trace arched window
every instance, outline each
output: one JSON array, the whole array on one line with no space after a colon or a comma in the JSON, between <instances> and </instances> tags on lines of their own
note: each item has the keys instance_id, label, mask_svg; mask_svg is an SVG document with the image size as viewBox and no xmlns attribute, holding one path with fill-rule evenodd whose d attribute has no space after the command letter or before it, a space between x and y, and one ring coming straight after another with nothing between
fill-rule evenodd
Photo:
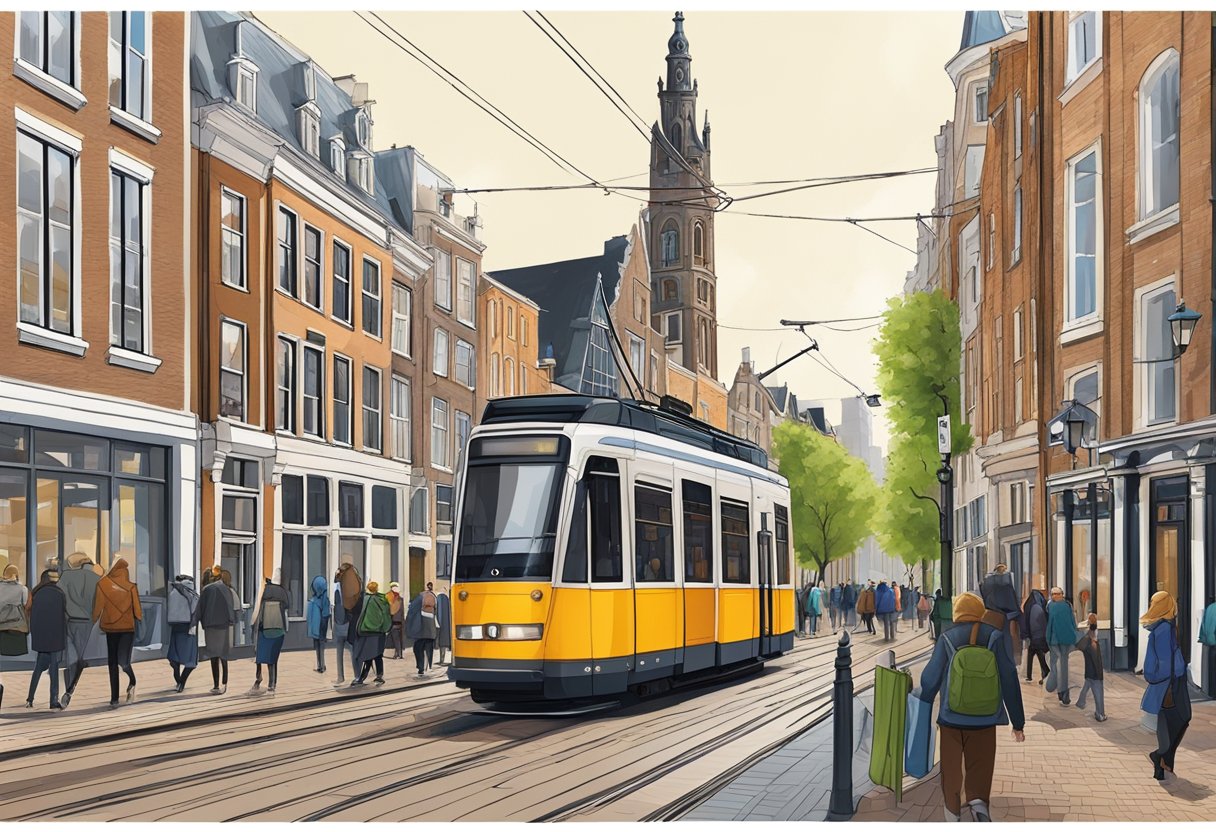
<instances>
[{"instance_id":1,"label":"arched window","mask_svg":"<svg viewBox=\"0 0 1216 832\"><path fill-rule=\"evenodd\" d=\"M693 231L693 249L694 263L698 265L704 265L705 261L704 250L704 226L699 220L694 224Z\"/></svg>"},{"instance_id":2,"label":"arched window","mask_svg":"<svg viewBox=\"0 0 1216 832\"><path fill-rule=\"evenodd\" d=\"M676 264L679 258L679 229L673 218L664 226L661 236L661 266L668 266Z\"/></svg>"},{"instance_id":3,"label":"arched window","mask_svg":"<svg viewBox=\"0 0 1216 832\"><path fill-rule=\"evenodd\" d=\"M1180 110L1179 57L1175 50L1169 49L1162 53L1150 66L1142 79L1139 91L1140 122L1139 187L1139 219L1145 219L1177 205L1179 200L1180 166L1179 120Z\"/></svg>"},{"instance_id":4,"label":"arched window","mask_svg":"<svg viewBox=\"0 0 1216 832\"><path fill-rule=\"evenodd\" d=\"M672 124L670 135L670 140L672 145L678 154L682 155L682 129L680 123L677 121Z\"/></svg>"},{"instance_id":5,"label":"arched window","mask_svg":"<svg viewBox=\"0 0 1216 832\"><path fill-rule=\"evenodd\" d=\"M495 300L491 300L488 305L488 312L490 331L490 337L493 338L497 337L498 326L497 319L497 303Z\"/></svg>"},{"instance_id":6,"label":"arched window","mask_svg":"<svg viewBox=\"0 0 1216 832\"><path fill-rule=\"evenodd\" d=\"M709 282L702 278L698 278L697 285L697 292L698 300L704 303L708 303L709 299Z\"/></svg>"},{"instance_id":7,"label":"arched window","mask_svg":"<svg viewBox=\"0 0 1216 832\"><path fill-rule=\"evenodd\" d=\"M678 283L673 279L665 279L662 283L662 299L665 301L678 301Z\"/></svg>"},{"instance_id":8,"label":"arched window","mask_svg":"<svg viewBox=\"0 0 1216 832\"><path fill-rule=\"evenodd\" d=\"M490 366L490 397L496 397L501 395L500 362L499 354L494 352L491 357Z\"/></svg>"},{"instance_id":9,"label":"arched window","mask_svg":"<svg viewBox=\"0 0 1216 832\"><path fill-rule=\"evenodd\" d=\"M707 321L703 320L699 320L698 330L699 334L698 345L699 363L703 366L708 367L710 363L709 359L710 353L709 330Z\"/></svg>"},{"instance_id":10,"label":"arched window","mask_svg":"<svg viewBox=\"0 0 1216 832\"><path fill-rule=\"evenodd\" d=\"M506 384L506 395L511 396L515 396L515 387L514 364L513 360L509 356L504 358L503 377Z\"/></svg>"}]
</instances>

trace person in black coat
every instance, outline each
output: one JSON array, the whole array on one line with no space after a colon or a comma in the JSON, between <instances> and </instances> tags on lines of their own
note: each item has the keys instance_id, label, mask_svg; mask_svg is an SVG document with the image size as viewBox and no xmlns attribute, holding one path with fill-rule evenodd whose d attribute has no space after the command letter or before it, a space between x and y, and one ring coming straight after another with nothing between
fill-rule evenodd
<instances>
[{"instance_id":1,"label":"person in black coat","mask_svg":"<svg viewBox=\"0 0 1216 832\"><path fill-rule=\"evenodd\" d=\"M1049 671L1046 657L1049 651L1047 639L1047 601L1042 591L1034 588L1023 606L1021 628L1027 644L1026 681L1032 681L1032 673L1036 655L1040 666L1040 685L1042 685Z\"/></svg>"},{"instance_id":2,"label":"person in black coat","mask_svg":"<svg viewBox=\"0 0 1216 832\"><path fill-rule=\"evenodd\" d=\"M67 597L57 584L59 575L56 568L44 571L38 584L30 595L28 606L32 650L38 653L28 692L26 708L34 708L33 702L41 675L45 671L50 673L50 709L63 710L59 698L59 669L60 657L67 646L68 630Z\"/></svg>"}]
</instances>

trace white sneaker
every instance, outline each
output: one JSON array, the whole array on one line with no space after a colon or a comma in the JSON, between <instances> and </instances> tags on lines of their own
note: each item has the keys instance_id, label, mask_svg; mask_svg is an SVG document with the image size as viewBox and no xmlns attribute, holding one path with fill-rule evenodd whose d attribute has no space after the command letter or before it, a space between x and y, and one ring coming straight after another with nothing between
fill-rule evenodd
<instances>
[{"instance_id":1,"label":"white sneaker","mask_svg":"<svg viewBox=\"0 0 1216 832\"><path fill-rule=\"evenodd\" d=\"M969 802L974 820L978 822L991 822L988 804L984 800L976 799Z\"/></svg>"},{"instance_id":2,"label":"white sneaker","mask_svg":"<svg viewBox=\"0 0 1216 832\"><path fill-rule=\"evenodd\" d=\"M943 809L945 816L946 822L960 822L960 816L951 812L947 807Z\"/></svg>"}]
</instances>

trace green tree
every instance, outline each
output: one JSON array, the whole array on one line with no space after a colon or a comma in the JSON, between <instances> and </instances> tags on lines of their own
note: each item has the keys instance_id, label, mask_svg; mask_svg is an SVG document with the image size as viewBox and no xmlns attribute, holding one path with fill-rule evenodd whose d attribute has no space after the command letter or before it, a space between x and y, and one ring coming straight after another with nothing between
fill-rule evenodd
<instances>
[{"instance_id":1,"label":"green tree","mask_svg":"<svg viewBox=\"0 0 1216 832\"><path fill-rule=\"evenodd\" d=\"M940 557L940 527L936 473L941 463L937 447L937 418L943 414L943 403L949 403L953 455L965 453L973 443L969 427L962 419L960 396L961 332L958 307L939 290L891 299L873 349L878 361L877 384L885 403L890 435L886 472L878 521L878 537L884 549L910 565Z\"/></svg>"},{"instance_id":2,"label":"green tree","mask_svg":"<svg viewBox=\"0 0 1216 832\"><path fill-rule=\"evenodd\" d=\"M868 469L862 461L850 455L841 445L805 424L787 421L777 426L773 433L773 456L779 459L779 471L789 481L791 492L791 516L794 548L800 564L817 569L818 577L822 577L828 564L853 552L864 539L871 534L878 491Z\"/></svg>"}]
</instances>

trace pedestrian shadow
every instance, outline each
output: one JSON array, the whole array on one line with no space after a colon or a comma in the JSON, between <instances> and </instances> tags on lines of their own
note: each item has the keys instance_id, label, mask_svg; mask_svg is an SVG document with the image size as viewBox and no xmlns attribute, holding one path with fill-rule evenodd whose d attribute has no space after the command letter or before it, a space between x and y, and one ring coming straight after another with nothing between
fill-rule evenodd
<instances>
[{"instance_id":1,"label":"pedestrian shadow","mask_svg":"<svg viewBox=\"0 0 1216 832\"><path fill-rule=\"evenodd\" d=\"M1042 709L1036 714L1027 716L1028 720L1049 726L1058 732L1066 730L1093 727L1093 725L1082 722L1078 723L1069 712L1069 708L1075 713L1081 713L1074 706L1060 706L1053 700L1049 703L1045 703ZM1092 716L1087 721L1093 723Z\"/></svg>"},{"instance_id":2,"label":"pedestrian shadow","mask_svg":"<svg viewBox=\"0 0 1216 832\"><path fill-rule=\"evenodd\" d=\"M1167 779L1161 782L1161 788L1173 797L1190 802L1198 802L1206 800L1214 794L1213 790L1207 785L1176 776L1167 775Z\"/></svg>"}]
</instances>

